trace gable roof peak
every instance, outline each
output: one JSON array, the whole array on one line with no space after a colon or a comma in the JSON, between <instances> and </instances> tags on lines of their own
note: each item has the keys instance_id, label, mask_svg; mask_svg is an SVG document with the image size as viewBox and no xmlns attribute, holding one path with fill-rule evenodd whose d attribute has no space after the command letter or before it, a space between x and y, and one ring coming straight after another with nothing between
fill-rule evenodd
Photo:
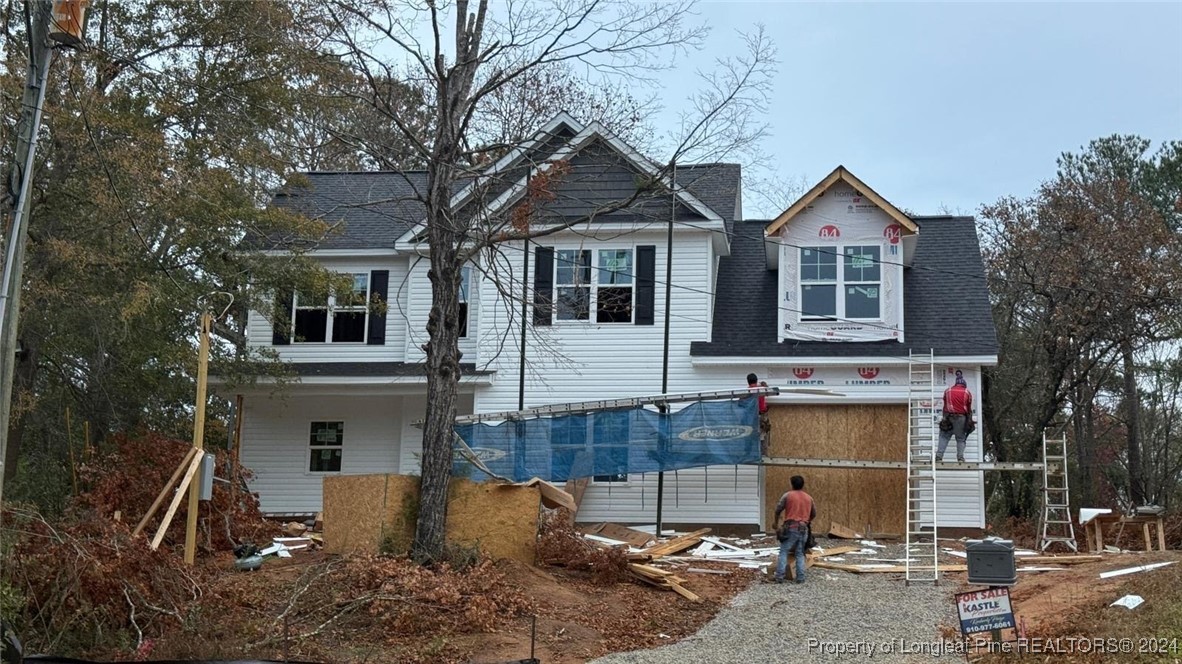
<instances>
[{"instance_id":1,"label":"gable roof peak","mask_svg":"<svg viewBox=\"0 0 1182 664\"><path fill-rule=\"evenodd\" d=\"M816 199L838 182L844 182L858 191L905 228L913 233L918 233L919 227L910 217L892 204L855 176L843 165L838 165L831 173L819 182L767 225L765 229L765 236L772 236L796 216L803 211Z\"/></svg>"}]
</instances>

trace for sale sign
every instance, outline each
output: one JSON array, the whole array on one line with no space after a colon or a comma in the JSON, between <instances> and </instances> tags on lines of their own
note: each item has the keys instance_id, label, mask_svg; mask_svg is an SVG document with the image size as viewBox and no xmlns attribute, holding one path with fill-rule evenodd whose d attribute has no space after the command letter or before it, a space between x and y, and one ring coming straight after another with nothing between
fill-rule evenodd
<instances>
[{"instance_id":1,"label":"for sale sign","mask_svg":"<svg viewBox=\"0 0 1182 664\"><path fill-rule=\"evenodd\" d=\"M956 599L962 633L966 635L1000 629L1015 628L1015 623L1011 606L1008 588L999 587L986 590L957 594Z\"/></svg>"}]
</instances>

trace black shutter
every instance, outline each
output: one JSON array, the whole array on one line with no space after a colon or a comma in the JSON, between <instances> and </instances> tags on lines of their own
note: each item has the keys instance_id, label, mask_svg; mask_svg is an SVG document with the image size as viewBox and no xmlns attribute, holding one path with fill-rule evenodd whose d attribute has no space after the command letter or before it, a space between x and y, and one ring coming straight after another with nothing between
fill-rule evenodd
<instances>
[{"instance_id":1,"label":"black shutter","mask_svg":"<svg viewBox=\"0 0 1182 664\"><path fill-rule=\"evenodd\" d=\"M380 312L369 312L367 339L367 345L384 345L386 329L386 313L389 274L389 270L375 270L370 272L370 297L371 305L375 298L380 300L382 309Z\"/></svg>"},{"instance_id":2,"label":"black shutter","mask_svg":"<svg viewBox=\"0 0 1182 664\"><path fill-rule=\"evenodd\" d=\"M535 254L534 277L534 302L533 321L535 326L547 326L552 325L553 308L552 304L554 281L554 249L550 247L538 247Z\"/></svg>"},{"instance_id":3,"label":"black shutter","mask_svg":"<svg viewBox=\"0 0 1182 664\"><path fill-rule=\"evenodd\" d=\"M655 316L655 246L651 245L637 246L636 272L637 270L636 284L635 325L653 325Z\"/></svg>"},{"instance_id":4,"label":"black shutter","mask_svg":"<svg viewBox=\"0 0 1182 664\"><path fill-rule=\"evenodd\" d=\"M273 332L272 345L290 345L292 318L292 311L294 296L294 290L290 288L281 288L276 292L272 317L273 325Z\"/></svg>"}]
</instances>

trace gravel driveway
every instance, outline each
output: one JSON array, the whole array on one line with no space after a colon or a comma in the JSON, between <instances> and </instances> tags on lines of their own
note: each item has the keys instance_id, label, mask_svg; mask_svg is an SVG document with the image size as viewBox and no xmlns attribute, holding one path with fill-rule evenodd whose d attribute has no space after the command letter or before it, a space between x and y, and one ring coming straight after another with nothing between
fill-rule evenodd
<instances>
[{"instance_id":1,"label":"gravel driveway","mask_svg":"<svg viewBox=\"0 0 1182 664\"><path fill-rule=\"evenodd\" d=\"M679 642L651 650L617 653L592 661L602 664L656 664L692 661L754 664L759 662L910 661L964 661L955 651L959 642L941 642L938 624L956 625L956 613L952 600L953 582L946 580L942 586L914 585L908 588L895 574L857 574L813 568L804 584L758 583L740 594L698 633ZM933 650L944 655L932 656Z\"/></svg>"}]
</instances>

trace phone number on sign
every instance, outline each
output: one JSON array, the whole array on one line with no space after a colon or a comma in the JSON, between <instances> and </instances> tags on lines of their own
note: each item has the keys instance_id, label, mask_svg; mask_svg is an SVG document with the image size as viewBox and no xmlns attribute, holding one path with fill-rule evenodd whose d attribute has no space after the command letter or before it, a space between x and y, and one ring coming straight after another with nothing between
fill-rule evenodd
<instances>
[{"instance_id":1,"label":"phone number on sign","mask_svg":"<svg viewBox=\"0 0 1182 664\"><path fill-rule=\"evenodd\" d=\"M1085 654L1089 653L1104 654L1176 654L1180 652L1178 638L1099 638L1061 637L1059 638L1030 638L1013 641L989 642L978 645L978 649L996 653L1057 654Z\"/></svg>"}]
</instances>

